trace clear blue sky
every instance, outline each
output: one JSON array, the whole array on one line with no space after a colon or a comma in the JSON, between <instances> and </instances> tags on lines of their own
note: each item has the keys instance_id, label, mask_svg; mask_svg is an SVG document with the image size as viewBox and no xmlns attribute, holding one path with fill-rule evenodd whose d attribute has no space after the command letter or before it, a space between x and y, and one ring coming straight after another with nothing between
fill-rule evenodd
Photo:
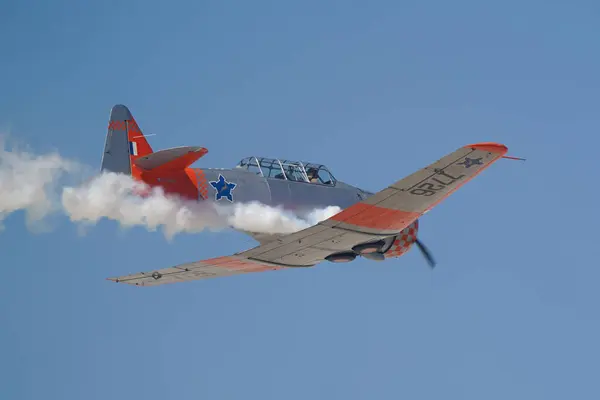
<instances>
[{"instance_id":1,"label":"clear blue sky","mask_svg":"<svg viewBox=\"0 0 600 400\"><path fill-rule=\"evenodd\" d=\"M310 270L281 271L145 289L113 284L104 278L227 254L255 245L250 238L234 232L181 235L172 243L139 227L123 232L116 223L104 221L83 236L64 218L55 218L52 234L28 233L21 212L10 216L0 237L0 397L8 399L436 399L598 399L599 343L598 150L600 143L600 4L596 1L506 1L483 5L480 1L281 2L273 1L109 1L92 3L61 1L8 1L0 4L0 127L41 153L57 148L62 155L99 167L109 109L116 103L128 104L155 149L198 144L210 150L197 166L229 167L251 154L327 163L337 177L371 191L380 189L466 143L491 140L508 144L511 154L528 158L527 163L499 161L422 219L420 234L440 263L432 274L417 251L383 264L360 260L347 265L322 264Z\"/></svg>"}]
</instances>

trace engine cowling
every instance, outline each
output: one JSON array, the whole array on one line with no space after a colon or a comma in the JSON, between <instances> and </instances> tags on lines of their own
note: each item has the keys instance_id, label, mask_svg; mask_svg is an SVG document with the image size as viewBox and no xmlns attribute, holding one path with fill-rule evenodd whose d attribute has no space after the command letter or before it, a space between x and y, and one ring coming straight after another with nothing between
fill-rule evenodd
<instances>
[{"instance_id":1,"label":"engine cowling","mask_svg":"<svg viewBox=\"0 0 600 400\"><path fill-rule=\"evenodd\" d=\"M399 257L406 253L416 241L419 227L418 220L416 220L399 234L395 236L392 242L387 249L382 249L385 258L394 258Z\"/></svg>"},{"instance_id":2,"label":"engine cowling","mask_svg":"<svg viewBox=\"0 0 600 400\"><path fill-rule=\"evenodd\" d=\"M337 263L342 262L348 262L352 261L359 255L365 258L375 261L382 261L388 258L392 258L399 257L406 253L417 240L418 228L418 219L397 235L373 242L364 243L354 246L351 251L335 253L324 258L328 261Z\"/></svg>"},{"instance_id":3,"label":"engine cowling","mask_svg":"<svg viewBox=\"0 0 600 400\"><path fill-rule=\"evenodd\" d=\"M397 235L381 240L374 242L370 242L357 245L353 248L353 252L365 258L375 261L382 261L388 258L392 258L399 257L406 253L417 240L418 228L418 219Z\"/></svg>"}]
</instances>

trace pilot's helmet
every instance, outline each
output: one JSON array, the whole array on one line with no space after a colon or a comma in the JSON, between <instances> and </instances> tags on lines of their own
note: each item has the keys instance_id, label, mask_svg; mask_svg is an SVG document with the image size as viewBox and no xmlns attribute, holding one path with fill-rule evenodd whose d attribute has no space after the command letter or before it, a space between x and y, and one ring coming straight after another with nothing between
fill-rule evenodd
<instances>
[{"instance_id":1,"label":"pilot's helmet","mask_svg":"<svg viewBox=\"0 0 600 400\"><path fill-rule=\"evenodd\" d=\"M307 176L308 174L309 178L313 178L318 176L318 172L316 168L312 167L309 167L307 171Z\"/></svg>"}]
</instances>

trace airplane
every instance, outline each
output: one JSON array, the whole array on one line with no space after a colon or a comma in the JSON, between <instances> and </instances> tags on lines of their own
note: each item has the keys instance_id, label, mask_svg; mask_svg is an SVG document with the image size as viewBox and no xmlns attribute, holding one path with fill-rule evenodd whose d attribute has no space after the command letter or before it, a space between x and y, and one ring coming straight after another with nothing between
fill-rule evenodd
<instances>
[{"instance_id":1,"label":"airplane","mask_svg":"<svg viewBox=\"0 0 600 400\"><path fill-rule=\"evenodd\" d=\"M350 262L359 257L377 261L400 257L415 245L420 249L430 267L435 267L435 261L427 248L418 238L419 218L467 182L501 158L520 158L506 156L508 149L504 144L489 142L466 145L427 166L375 193L370 192L336 179L324 164L251 156L244 158L234 168L191 168L192 164L207 154L208 149L198 146L175 147L154 152L129 109L120 103L111 109L103 157L100 171L126 174L152 187L160 185L166 194L178 195L185 199L229 204L254 202L299 211L338 205L342 211L308 228L289 234L268 234L243 231L261 244L256 247L233 254L130 275L108 278L112 281L138 286L152 286L263 271L312 267L324 261L337 263Z\"/></svg>"}]
</instances>

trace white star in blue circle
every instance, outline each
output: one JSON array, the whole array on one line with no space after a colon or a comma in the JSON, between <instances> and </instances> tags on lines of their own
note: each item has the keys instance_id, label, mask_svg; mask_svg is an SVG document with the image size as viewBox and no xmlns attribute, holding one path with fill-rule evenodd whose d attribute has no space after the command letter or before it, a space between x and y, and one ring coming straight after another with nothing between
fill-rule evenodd
<instances>
[{"instance_id":1,"label":"white star in blue circle","mask_svg":"<svg viewBox=\"0 0 600 400\"><path fill-rule=\"evenodd\" d=\"M238 185L231 182L227 182L223 176L220 173L217 181L210 181L211 186L216 190L215 196L215 200L219 200L224 197L231 202L233 202L233 198L232 193L233 189Z\"/></svg>"}]
</instances>

